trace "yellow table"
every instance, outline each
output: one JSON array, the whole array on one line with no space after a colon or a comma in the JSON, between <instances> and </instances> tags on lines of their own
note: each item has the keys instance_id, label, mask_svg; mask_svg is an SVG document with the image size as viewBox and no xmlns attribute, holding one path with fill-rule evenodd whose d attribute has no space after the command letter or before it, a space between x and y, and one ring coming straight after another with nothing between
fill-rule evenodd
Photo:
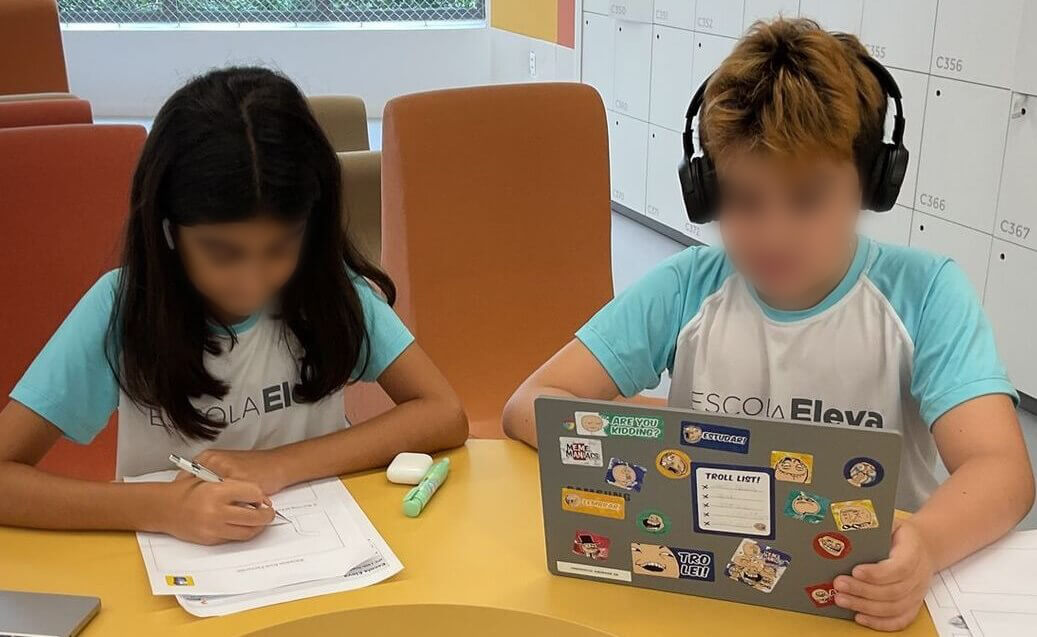
<instances>
[{"instance_id":1,"label":"yellow table","mask_svg":"<svg viewBox=\"0 0 1037 637\"><path fill-rule=\"evenodd\" d=\"M342 635L377 629L381 635L403 634L406 625L424 637L443 634L540 635L724 635L878 635L851 622L691 596L553 576L546 571L536 453L511 441L473 440L451 454L452 476L418 519L405 518L399 510L405 487L388 483L380 470L346 477L345 484L402 561L406 569L388 581L363 589L273 606L219 618L198 619L183 611L171 597L152 597L133 533L53 532L0 528L0 589L95 595L102 599L102 610L84 632L84 637L152 635L230 636L256 633L256 637ZM902 635L929 636L937 634L925 610Z\"/></svg>"}]
</instances>

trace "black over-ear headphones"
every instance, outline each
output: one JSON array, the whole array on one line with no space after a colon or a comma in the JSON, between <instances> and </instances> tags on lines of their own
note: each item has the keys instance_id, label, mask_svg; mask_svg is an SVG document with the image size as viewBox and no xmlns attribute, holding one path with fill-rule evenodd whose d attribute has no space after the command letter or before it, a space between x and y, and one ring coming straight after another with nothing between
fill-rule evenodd
<instances>
[{"instance_id":1,"label":"black over-ear headphones","mask_svg":"<svg viewBox=\"0 0 1037 637\"><path fill-rule=\"evenodd\" d=\"M905 124L901 92L893 77L883 65L869 55L860 58L876 78L887 97L893 99L895 107L894 125L890 142L881 142L872 164L862 171L863 204L865 208L878 212L889 211L896 202L904 179L909 158L909 152L903 144ZM701 156L695 156L693 121L701 109L706 88L712 76L711 74L697 89L688 108L683 136L683 153L678 166L678 174L687 215L691 222L702 224L712 221L715 215L718 196L718 186L714 163L704 148Z\"/></svg>"}]
</instances>

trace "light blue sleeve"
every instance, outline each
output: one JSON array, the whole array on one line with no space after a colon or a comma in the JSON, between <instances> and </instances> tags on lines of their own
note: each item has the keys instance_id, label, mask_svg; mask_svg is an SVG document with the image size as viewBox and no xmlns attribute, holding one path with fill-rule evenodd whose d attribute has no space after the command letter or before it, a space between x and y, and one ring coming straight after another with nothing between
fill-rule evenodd
<instances>
[{"instance_id":1,"label":"light blue sleeve","mask_svg":"<svg viewBox=\"0 0 1037 637\"><path fill-rule=\"evenodd\" d=\"M1018 404L1018 395L1008 379L997 352L993 334L980 302L965 274L953 261L946 261L937 273L925 298L914 335L914 359L911 392L920 405L921 416L930 428L947 411L971 399L987 394L1007 394Z\"/></svg>"},{"instance_id":2,"label":"light blue sleeve","mask_svg":"<svg viewBox=\"0 0 1037 637\"><path fill-rule=\"evenodd\" d=\"M59 428L66 437L83 444L89 443L105 426L118 405L119 393L117 381L106 359L104 348L119 272L113 271L101 277L80 300L32 363L10 394L11 398L25 406Z\"/></svg>"},{"instance_id":3,"label":"light blue sleeve","mask_svg":"<svg viewBox=\"0 0 1037 637\"><path fill-rule=\"evenodd\" d=\"M368 340L352 376L363 381L375 381L399 356L415 339L398 316L381 295L374 290L369 282L361 276L351 273L350 276L362 304ZM366 358L366 367L363 367Z\"/></svg>"},{"instance_id":4,"label":"light blue sleeve","mask_svg":"<svg viewBox=\"0 0 1037 637\"><path fill-rule=\"evenodd\" d=\"M597 312L575 335L586 346L604 368L624 396L633 396L645 389L658 386L663 370L672 369L677 337L682 327L696 315L703 300L718 289L732 271L723 253L719 248L692 247L668 258Z\"/></svg>"}]
</instances>

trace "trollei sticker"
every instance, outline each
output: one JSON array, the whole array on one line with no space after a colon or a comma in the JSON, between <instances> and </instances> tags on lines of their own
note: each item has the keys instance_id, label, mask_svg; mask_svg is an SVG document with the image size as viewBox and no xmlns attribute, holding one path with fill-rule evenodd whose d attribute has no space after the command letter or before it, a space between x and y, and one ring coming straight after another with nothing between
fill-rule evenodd
<instances>
[{"instance_id":1,"label":"trollei sticker","mask_svg":"<svg viewBox=\"0 0 1037 637\"><path fill-rule=\"evenodd\" d=\"M664 429L663 419L657 417L647 416L638 416L592 412L574 412L576 434L590 436L612 436L651 439L658 439L662 437Z\"/></svg>"},{"instance_id":2,"label":"trollei sticker","mask_svg":"<svg viewBox=\"0 0 1037 637\"><path fill-rule=\"evenodd\" d=\"M749 449L750 430L703 423L687 422L681 422L681 444L685 445L743 454L747 454Z\"/></svg>"},{"instance_id":3,"label":"trollei sticker","mask_svg":"<svg viewBox=\"0 0 1037 637\"><path fill-rule=\"evenodd\" d=\"M562 509L566 511L622 520L625 516L625 501L622 497L569 488L562 488Z\"/></svg>"},{"instance_id":4,"label":"trollei sticker","mask_svg":"<svg viewBox=\"0 0 1037 637\"><path fill-rule=\"evenodd\" d=\"M714 582L714 563L713 554L709 551L686 549L668 546L643 543L631 543L631 552L632 570L633 574Z\"/></svg>"},{"instance_id":5,"label":"trollei sticker","mask_svg":"<svg viewBox=\"0 0 1037 637\"><path fill-rule=\"evenodd\" d=\"M773 469L757 467L692 463L692 497L694 512L694 527L696 532L756 537L774 539L774 480Z\"/></svg>"}]
</instances>

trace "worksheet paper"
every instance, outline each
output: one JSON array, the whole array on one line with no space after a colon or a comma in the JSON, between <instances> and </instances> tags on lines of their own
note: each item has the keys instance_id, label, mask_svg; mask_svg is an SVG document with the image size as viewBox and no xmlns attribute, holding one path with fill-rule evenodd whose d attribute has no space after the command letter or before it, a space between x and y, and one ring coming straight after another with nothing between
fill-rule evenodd
<instances>
[{"instance_id":1,"label":"worksheet paper","mask_svg":"<svg viewBox=\"0 0 1037 637\"><path fill-rule=\"evenodd\" d=\"M248 541L206 546L186 542L164 534L137 532L137 538L154 595L223 595L249 593L339 576L374 556L375 551L355 521L349 505L352 499L338 478L299 484L270 497L273 505L291 524L271 525L257 537ZM164 471L125 479L129 481L169 481L175 477L176 471Z\"/></svg>"},{"instance_id":2,"label":"worksheet paper","mask_svg":"<svg viewBox=\"0 0 1037 637\"><path fill-rule=\"evenodd\" d=\"M950 593L947 589L940 574L936 574L932 579L930 588L925 598L925 602L939 637L973 637Z\"/></svg>"},{"instance_id":3,"label":"worksheet paper","mask_svg":"<svg viewBox=\"0 0 1037 637\"><path fill-rule=\"evenodd\" d=\"M242 611L321 595L358 589L381 582L402 570L403 565L374 527L347 490L344 495L348 499L347 508L375 553L373 557L353 568L343 576L306 582L274 589L239 595L215 596L177 596L177 600L184 609L193 615L202 617L226 615Z\"/></svg>"}]
</instances>

